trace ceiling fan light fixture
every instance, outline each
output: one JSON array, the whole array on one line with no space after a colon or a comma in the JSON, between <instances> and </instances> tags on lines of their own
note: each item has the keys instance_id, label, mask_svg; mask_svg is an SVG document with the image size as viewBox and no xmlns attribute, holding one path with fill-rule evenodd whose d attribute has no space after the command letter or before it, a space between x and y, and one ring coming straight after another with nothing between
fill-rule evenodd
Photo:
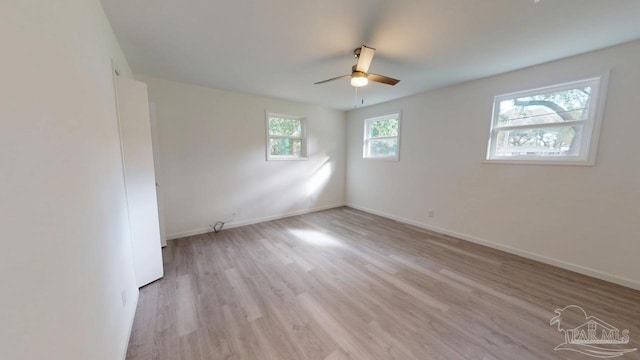
<instances>
[{"instance_id":1,"label":"ceiling fan light fixture","mask_svg":"<svg viewBox=\"0 0 640 360\"><path fill-rule=\"evenodd\" d=\"M367 75L361 72L354 72L352 75L350 82L351 86L356 87L362 87L367 85L368 84L368 80Z\"/></svg>"},{"instance_id":2,"label":"ceiling fan light fixture","mask_svg":"<svg viewBox=\"0 0 640 360\"><path fill-rule=\"evenodd\" d=\"M352 66L351 74L347 74L322 81L313 84L321 84L340 79L350 77L350 85L356 88L368 85L369 81L390 85L392 86L397 84L400 80L395 79L382 75L369 72L369 68L375 52L375 49L363 45L363 46L354 50L354 54L358 61L355 65Z\"/></svg>"}]
</instances>

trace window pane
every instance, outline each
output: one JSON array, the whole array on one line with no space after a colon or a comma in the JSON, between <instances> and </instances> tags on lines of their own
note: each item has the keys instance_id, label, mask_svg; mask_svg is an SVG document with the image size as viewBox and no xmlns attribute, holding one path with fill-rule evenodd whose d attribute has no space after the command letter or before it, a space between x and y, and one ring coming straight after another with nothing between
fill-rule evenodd
<instances>
[{"instance_id":1,"label":"window pane","mask_svg":"<svg viewBox=\"0 0 640 360\"><path fill-rule=\"evenodd\" d=\"M394 136L398 136L399 122L397 118L387 119L369 122L369 138L381 137Z\"/></svg>"},{"instance_id":2,"label":"window pane","mask_svg":"<svg viewBox=\"0 0 640 360\"><path fill-rule=\"evenodd\" d=\"M269 117L269 135L284 136L302 136L302 124L301 120L295 119L289 119L273 117Z\"/></svg>"},{"instance_id":3,"label":"window pane","mask_svg":"<svg viewBox=\"0 0 640 360\"><path fill-rule=\"evenodd\" d=\"M396 156L398 153L398 138L394 139L390 139L370 140L368 143L368 156L373 157Z\"/></svg>"},{"instance_id":4,"label":"window pane","mask_svg":"<svg viewBox=\"0 0 640 360\"><path fill-rule=\"evenodd\" d=\"M566 121L587 120L589 115L588 110L592 90L592 86L582 86L571 89L515 98L501 101L499 105L498 126L512 126L536 124L557 123Z\"/></svg>"},{"instance_id":5,"label":"window pane","mask_svg":"<svg viewBox=\"0 0 640 360\"><path fill-rule=\"evenodd\" d=\"M293 156L302 157L302 140L298 139L270 139L270 143L271 155L276 156Z\"/></svg>"},{"instance_id":6,"label":"window pane","mask_svg":"<svg viewBox=\"0 0 640 360\"><path fill-rule=\"evenodd\" d=\"M574 156L579 154L580 142L580 135L582 130L582 126L565 126L560 127L519 130L508 130L498 131L496 145L496 156Z\"/></svg>"}]
</instances>

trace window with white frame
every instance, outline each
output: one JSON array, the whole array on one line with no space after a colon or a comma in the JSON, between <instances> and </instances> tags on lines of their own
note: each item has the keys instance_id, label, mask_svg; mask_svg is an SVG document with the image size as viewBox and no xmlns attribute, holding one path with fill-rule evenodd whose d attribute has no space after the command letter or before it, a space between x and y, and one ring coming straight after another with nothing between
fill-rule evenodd
<instances>
[{"instance_id":1,"label":"window with white frame","mask_svg":"<svg viewBox=\"0 0 640 360\"><path fill-rule=\"evenodd\" d=\"M364 131L363 158L399 160L400 139L400 112L364 119Z\"/></svg>"},{"instance_id":2,"label":"window with white frame","mask_svg":"<svg viewBox=\"0 0 640 360\"><path fill-rule=\"evenodd\" d=\"M602 77L584 80L514 93L495 96L493 115L487 158L488 162L590 165L594 164L597 140L601 119L600 108L603 104L604 94L601 88Z\"/></svg>"},{"instance_id":3,"label":"window with white frame","mask_svg":"<svg viewBox=\"0 0 640 360\"><path fill-rule=\"evenodd\" d=\"M267 160L303 160L307 158L307 142L306 138L307 132L307 127L306 118L302 117L271 113L267 113L266 125L267 131Z\"/></svg>"}]
</instances>

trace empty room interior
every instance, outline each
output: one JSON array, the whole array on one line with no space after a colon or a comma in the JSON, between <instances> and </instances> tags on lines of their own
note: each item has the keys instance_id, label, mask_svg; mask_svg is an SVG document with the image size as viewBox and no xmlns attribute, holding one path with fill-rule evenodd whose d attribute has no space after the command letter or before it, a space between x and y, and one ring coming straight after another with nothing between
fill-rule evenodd
<instances>
[{"instance_id":1,"label":"empty room interior","mask_svg":"<svg viewBox=\"0 0 640 360\"><path fill-rule=\"evenodd\" d=\"M374 359L640 359L640 114L640 0L280 0L276 1L166 0L13 0L0 3L3 81L0 86L0 223L4 232L0 260L0 358L9 360Z\"/></svg>"}]
</instances>

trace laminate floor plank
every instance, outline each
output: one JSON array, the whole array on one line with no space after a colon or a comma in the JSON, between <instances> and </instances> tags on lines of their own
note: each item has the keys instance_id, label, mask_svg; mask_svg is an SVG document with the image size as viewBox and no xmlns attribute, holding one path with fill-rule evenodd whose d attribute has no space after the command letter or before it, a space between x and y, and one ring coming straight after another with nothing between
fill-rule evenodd
<instances>
[{"instance_id":1,"label":"laminate floor plank","mask_svg":"<svg viewBox=\"0 0 640 360\"><path fill-rule=\"evenodd\" d=\"M305 293L298 296L301 305L314 319L332 338L341 348L345 352L353 359L372 359L375 355L370 351L368 347L363 344L356 338L355 334L344 328L341 323L310 295Z\"/></svg>"},{"instance_id":2,"label":"laminate floor plank","mask_svg":"<svg viewBox=\"0 0 640 360\"><path fill-rule=\"evenodd\" d=\"M144 297L139 300L140 311L137 312L136 316L144 326L134 328L131 335L128 350L130 360L145 359L149 359L151 355L153 344L153 329L155 328L157 317L156 311L158 298L158 286L153 284L151 285L147 291L149 295Z\"/></svg>"},{"instance_id":3,"label":"laminate floor plank","mask_svg":"<svg viewBox=\"0 0 640 360\"><path fill-rule=\"evenodd\" d=\"M198 329L198 323L196 311L195 297L196 295L193 290L192 275L188 274L179 276L177 283L176 293L177 295L177 314L176 318L177 332L179 337L184 336Z\"/></svg>"},{"instance_id":4,"label":"laminate floor plank","mask_svg":"<svg viewBox=\"0 0 640 360\"><path fill-rule=\"evenodd\" d=\"M231 284L235 293L236 298L237 297L246 317L246 320L250 322L261 317L261 311L252 296L247 285L246 281L235 268L233 268L225 271L228 280Z\"/></svg>"},{"instance_id":5,"label":"laminate floor plank","mask_svg":"<svg viewBox=\"0 0 640 360\"><path fill-rule=\"evenodd\" d=\"M554 351L565 336L549 323L555 311L569 305L581 305L588 313L629 332L628 348L640 348L640 292L472 243L349 208L344 207L169 241L162 253L166 277L141 289L138 306L127 353L127 360L281 359L286 360L388 360L457 359L480 360L547 359L585 359L585 355L570 351ZM620 359L640 359L640 351L624 354Z\"/></svg>"}]
</instances>

